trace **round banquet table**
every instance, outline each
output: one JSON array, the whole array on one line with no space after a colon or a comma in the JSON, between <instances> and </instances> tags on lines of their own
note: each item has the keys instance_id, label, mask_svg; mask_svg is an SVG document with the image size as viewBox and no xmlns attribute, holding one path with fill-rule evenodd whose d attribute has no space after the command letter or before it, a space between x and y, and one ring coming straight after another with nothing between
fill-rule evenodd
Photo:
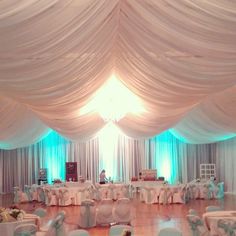
<instances>
[{"instance_id":1,"label":"round banquet table","mask_svg":"<svg viewBox=\"0 0 236 236\"><path fill-rule=\"evenodd\" d=\"M20 221L16 221L10 222L0 223L0 235L5 236L14 236L14 231L16 227L17 226L23 224L35 224L35 220L33 219L25 219Z\"/></svg>"}]
</instances>

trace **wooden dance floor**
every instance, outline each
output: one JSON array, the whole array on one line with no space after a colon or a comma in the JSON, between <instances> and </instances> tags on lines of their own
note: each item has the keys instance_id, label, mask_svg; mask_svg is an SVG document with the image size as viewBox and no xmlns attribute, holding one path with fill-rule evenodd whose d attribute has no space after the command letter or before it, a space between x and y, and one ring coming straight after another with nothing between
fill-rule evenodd
<instances>
[{"instance_id":1,"label":"wooden dance floor","mask_svg":"<svg viewBox=\"0 0 236 236\"><path fill-rule=\"evenodd\" d=\"M189 236L191 235L189 227L187 222L186 217L190 208L196 209L201 216L205 211L205 207L209 205L216 205L220 206L225 210L236 210L236 195L230 194L226 194L224 200L190 200L190 202L186 204L180 204L162 205L156 204L148 205L139 201L139 197L137 193L137 195L132 201L134 209L134 218L131 223L134 228L135 236L156 236L158 232L161 228L168 227L175 227L181 230L184 236ZM71 206L61 207L55 206L47 207L39 203L26 203L22 204L19 204L19 207L24 210L28 213L32 213L36 207L42 207L47 209L47 216L43 220L43 222L47 222L47 220L54 217L58 211L63 210L66 212L65 226L67 231L78 229L78 222L79 216L80 206ZM91 236L108 236L108 231L109 227L95 227L88 230ZM4 207L8 207L12 205L13 199L13 195L8 194L4 195L0 195L0 206Z\"/></svg>"}]
</instances>

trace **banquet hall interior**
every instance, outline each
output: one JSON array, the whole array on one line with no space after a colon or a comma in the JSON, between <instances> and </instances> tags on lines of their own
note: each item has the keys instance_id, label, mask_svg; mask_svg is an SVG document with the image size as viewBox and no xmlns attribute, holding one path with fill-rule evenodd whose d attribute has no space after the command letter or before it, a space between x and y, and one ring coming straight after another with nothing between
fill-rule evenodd
<instances>
[{"instance_id":1,"label":"banquet hall interior","mask_svg":"<svg viewBox=\"0 0 236 236\"><path fill-rule=\"evenodd\" d=\"M177 0L8 0L2 0L0 4L0 236L67 236L147 236L236 235L236 228L236 124L236 2L227 0ZM100 179L102 170L105 170L104 179Z\"/></svg>"}]
</instances>

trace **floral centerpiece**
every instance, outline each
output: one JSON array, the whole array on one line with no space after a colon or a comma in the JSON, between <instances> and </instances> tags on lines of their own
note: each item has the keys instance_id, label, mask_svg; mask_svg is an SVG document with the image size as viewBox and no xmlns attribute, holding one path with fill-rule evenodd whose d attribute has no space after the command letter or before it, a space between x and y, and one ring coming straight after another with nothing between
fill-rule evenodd
<instances>
[{"instance_id":1,"label":"floral centerpiece","mask_svg":"<svg viewBox=\"0 0 236 236\"><path fill-rule=\"evenodd\" d=\"M16 207L17 206L13 206L9 208L0 208L0 223L8 222L17 221L23 220L26 213L22 210Z\"/></svg>"}]
</instances>

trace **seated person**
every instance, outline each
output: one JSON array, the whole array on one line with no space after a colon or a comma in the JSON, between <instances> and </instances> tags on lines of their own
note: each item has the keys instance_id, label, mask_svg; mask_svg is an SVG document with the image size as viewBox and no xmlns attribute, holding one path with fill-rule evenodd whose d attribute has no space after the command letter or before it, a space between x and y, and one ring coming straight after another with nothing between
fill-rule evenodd
<instances>
[{"instance_id":1,"label":"seated person","mask_svg":"<svg viewBox=\"0 0 236 236\"><path fill-rule=\"evenodd\" d=\"M103 169L100 174L99 177L99 182L100 184L104 184L109 181L108 180L106 177L105 170Z\"/></svg>"}]
</instances>

